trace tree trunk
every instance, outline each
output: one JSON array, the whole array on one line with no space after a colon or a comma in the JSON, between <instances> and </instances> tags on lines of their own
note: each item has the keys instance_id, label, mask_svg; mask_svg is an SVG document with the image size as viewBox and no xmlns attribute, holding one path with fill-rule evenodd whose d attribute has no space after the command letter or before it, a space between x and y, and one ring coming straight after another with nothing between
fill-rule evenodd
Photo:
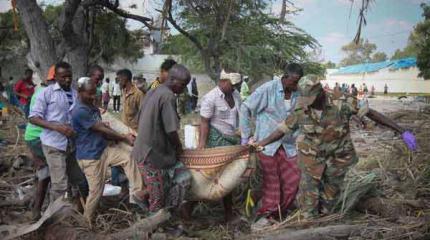
<instances>
[{"instance_id":1,"label":"tree trunk","mask_svg":"<svg viewBox=\"0 0 430 240\"><path fill-rule=\"evenodd\" d=\"M354 236L359 236L361 232L365 226L363 225L335 225L333 226L329 226L298 230L287 230L258 237L255 239L272 239L270 240L283 239L305 240L312 239L326 240L339 239L348 239Z\"/></svg>"},{"instance_id":2,"label":"tree trunk","mask_svg":"<svg viewBox=\"0 0 430 240\"><path fill-rule=\"evenodd\" d=\"M54 42L49 33L47 24L44 20L42 14L42 10L37 4L36 0L16 0L17 7L19 11L19 13L30 43L30 52L28 56L29 63L34 69L38 74L41 79L44 79L47 75L50 66L56 62L56 54Z\"/></svg>"}]
</instances>

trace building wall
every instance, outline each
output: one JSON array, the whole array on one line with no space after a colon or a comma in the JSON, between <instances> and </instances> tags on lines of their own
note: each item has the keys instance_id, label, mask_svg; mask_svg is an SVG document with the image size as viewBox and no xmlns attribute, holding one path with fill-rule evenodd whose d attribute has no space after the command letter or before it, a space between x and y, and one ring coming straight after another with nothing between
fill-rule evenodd
<instances>
[{"instance_id":1,"label":"building wall","mask_svg":"<svg viewBox=\"0 0 430 240\"><path fill-rule=\"evenodd\" d=\"M326 80L322 81L323 85L327 83L330 87L334 86L336 82L340 84L345 83L350 84L348 85L354 84L357 86L361 85L364 83L368 86L370 91L371 85L375 86L376 92L383 92L385 83L387 84L389 93L390 92L423 93L430 93L430 80L425 80L422 78L418 77L419 70L415 67L412 68L395 70L395 71L388 70L388 68L382 69L376 72L371 73L357 74L349 74L341 75L327 74Z\"/></svg>"}]
</instances>

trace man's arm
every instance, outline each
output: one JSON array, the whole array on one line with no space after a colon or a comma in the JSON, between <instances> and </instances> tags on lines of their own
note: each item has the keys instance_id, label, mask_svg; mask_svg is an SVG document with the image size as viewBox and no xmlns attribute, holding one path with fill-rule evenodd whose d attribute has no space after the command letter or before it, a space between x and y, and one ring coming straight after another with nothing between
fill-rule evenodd
<instances>
[{"instance_id":1,"label":"man's arm","mask_svg":"<svg viewBox=\"0 0 430 240\"><path fill-rule=\"evenodd\" d=\"M304 108L296 106L296 110L290 115L280 124L279 124L277 128L274 132L264 139L259 142L255 145L263 147L276 141L280 139L286 134L288 134L295 131L299 126L299 121L304 117L305 113Z\"/></svg>"},{"instance_id":2,"label":"man's arm","mask_svg":"<svg viewBox=\"0 0 430 240\"><path fill-rule=\"evenodd\" d=\"M239 127L241 134L241 139L242 144L247 144L252 134L251 123L251 117L264 110L267 106L267 94L268 89L262 86L253 93L244 101L240 107L239 120Z\"/></svg>"},{"instance_id":3,"label":"man's arm","mask_svg":"<svg viewBox=\"0 0 430 240\"><path fill-rule=\"evenodd\" d=\"M209 119L204 117L201 117L200 127L200 131L199 142L198 149L202 149L206 147L206 144L209 132Z\"/></svg>"},{"instance_id":4,"label":"man's arm","mask_svg":"<svg viewBox=\"0 0 430 240\"><path fill-rule=\"evenodd\" d=\"M368 113L366 115L368 118L376 122L377 123L388 127L399 133L403 133L405 130L404 128L400 126L395 122L391 119L387 117L373 109L369 109Z\"/></svg>"},{"instance_id":5,"label":"man's arm","mask_svg":"<svg viewBox=\"0 0 430 240\"><path fill-rule=\"evenodd\" d=\"M47 129L51 130L56 131L68 137L72 137L75 133L73 129L70 125L67 124L53 123L45 120L45 114L47 110L48 105L46 99L46 98L50 96L45 96L46 92L47 91L41 90L43 91L39 93L34 100L35 102L30 111L29 118L30 123L41 127Z\"/></svg>"},{"instance_id":6,"label":"man's arm","mask_svg":"<svg viewBox=\"0 0 430 240\"><path fill-rule=\"evenodd\" d=\"M96 122L90 129L92 130L100 133L103 134L104 137L110 140L119 141L121 141L133 146L134 142L134 138L132 135L128 134L129 135L121 134L110 128L104 123L102 122Z\"/></svg>"},{"instance_id":7,"label":"man's arm","mask_svg":"<svg viewBox=\"0 0 430 240\"><path fill-rule=\"evenodd\" d=\"M174 147L176 151L176 154L179 155L183 152L182 144L181 142L177 131L173 131L175 132L168 133L168 137L169 141Z\"/></svg>"},{"instance_id":8,"label":"man's arm","mask_svg":"<svg viewBox=\"0 0 430 240\"><path fill-rule=\"evenodd\" d=\"M29 122L33 124L41 127L47 129L51 130L56 131L68 137L72 137L75 133L73 129L70 125L65 124L61 124L49 122L40 117L36 116L32 117L30 117Z\"/></svg>"}]
</instances>

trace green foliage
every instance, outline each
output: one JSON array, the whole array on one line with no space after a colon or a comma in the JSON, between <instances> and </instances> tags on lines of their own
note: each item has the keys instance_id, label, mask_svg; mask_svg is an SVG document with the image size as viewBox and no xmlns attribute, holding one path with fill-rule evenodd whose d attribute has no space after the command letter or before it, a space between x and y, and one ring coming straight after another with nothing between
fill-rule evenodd
<instances>
[{"instance_id":1,"label":"green foliage","mask_svg":"<svg viewBox=\"0 0 430 240\"><path fill-rule=\"evenodd\" d=\"M320 63L314 62L306 62L302 64L304 69L304 73L307 74L312 74L316 75L320 78L324 78L326 70L326 69L325 65Z\"/></svg>"},{"instance_id":2,"label":"green foliage","mask_svg":"<svg viewBox=\"0 0 430 240\"><path fill-rule=\"evenodd\" d=\"M370 62L372 58L371 57L372 53L376 50L376 45L372 43L371 44L368 40L360 39L358 45L353 42L352 42L342 47L341 50L346 54L346 58L342 59L340 63L341 66L345 66L365 63Z\"/></svg>"},{"instance_id":3,"label":"green foliage","mask_svg":"<svg viewBox=\"0 0 430 240\"><path fill-rule=\"evenodd\" d=\"M25 36L25 32L22 25L18 21L18 31L15 31L14 28L13 15L12 10L8 11L9 12L0 13L0 52L1 54L0 61L5 59L8 55L12 55L15 53L27 48L27 44Z\"/></svg>"},{"instance_id":4,"label":"green foliage","mask_svg":"<svg viewBox=\"0 0 430 240\"><path fill-rule=\"evenodd\" d=\"M425 79L430 79L430 67L429 69L430 63L430 5L424 4L424 2L421 6L423 10L423 14L424 20L416 25L415 30L417 35L415 40L417 48L417 67L419 68L420 72L419 76L423 77Z\"/></svg>"},{"instance_id":5,"label":"green foliage","mask_svg":"<svg viewBox=\"0 0 430 240\"><path fill-rule=\"evenodd\" d=\"M166 54L181 54L185 62L190 63L196 69L204 70L215 80L215 76L223 68L235 70L251 77L251 81L260 79L264 75L271 75L282 70L286 63L292 61L307 62L305 47L313 48L317 46L316 40L289 21L280 21L280 19L269 14L269 7L265 1L243 0L240 4L236 1L218 0L201 1L195 0L184 0L179 2L175 13L176 19L180 19L181 27L196 39L202 46L201 50L184 35L171 36L162 46L162 52Z\"/></svg>"},{"instance_id":6,"label":"green foliage","mask_svg":"<svg viewBox=\"0 0 430 240\"><path fill-rule=\"evenodd\" d=\"M387 60L387 56L386 53L382 52L377 52L373 54L371 62L375 63L378 62L386 61Z\"/></svg>"},{"instance_id":7,"label":"green foliage","mask_svg":"<svg viewBox=\"0 0 430 240\"><path fill-rule=\"evenodd\" d=\"M324 64L324 68L327 69L332 69L336 68L336 64L330 61L329 61L325 63Z\"/></svg>"},{"instance_id":8,"label":"green foliage","mask_svg":"<svg viewBox=\"0 0 430 240\"><path fill-rule=\"evenodd\" d=\"M415 29L410 35L408 39L408 43L406 47L403 50L397 49L391 58L391 60L394 60L409 57L416 57L418 52L417 45L417 35L415 31Z\"/></svg>"},{"instance_id":9,"label":"green foliage","mask_svg":"<svg viewBox=\"0 0 430 240\"><path fill-rule=\"evenodd\" d=\"M143 37L144 33L142 30L130 31L126 29L126 20L111 12L105 12L103 11L97 15L94 28L94 32L93 47L90 54L91 58L100 58L107 63L112 63L118 56L131 61L134 61L143 56Z\"/></svg>"}]
</instances>

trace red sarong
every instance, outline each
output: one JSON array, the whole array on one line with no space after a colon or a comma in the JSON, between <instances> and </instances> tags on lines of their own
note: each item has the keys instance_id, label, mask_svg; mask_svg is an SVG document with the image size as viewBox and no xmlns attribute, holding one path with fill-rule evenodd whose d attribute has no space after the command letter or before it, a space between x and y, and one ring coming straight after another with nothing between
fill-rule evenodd
<instances>
[{"instance_id":1,"label":"red sarong","mask_svg":"<svg viewBox=\"0 0 430 240\"><path fill-rule=\"evenodd\" d=\"M278 205L283 213L295 199L300 180L300 170L297 163L297 156L292 157L288 157L285 151L281 146L277 151L274 156L268 156L261 153L258 154L263 172L263 188L262 205L260 209L258 210L257 215L266 214L278 213Z\"/></svg>"}]
</instances>

